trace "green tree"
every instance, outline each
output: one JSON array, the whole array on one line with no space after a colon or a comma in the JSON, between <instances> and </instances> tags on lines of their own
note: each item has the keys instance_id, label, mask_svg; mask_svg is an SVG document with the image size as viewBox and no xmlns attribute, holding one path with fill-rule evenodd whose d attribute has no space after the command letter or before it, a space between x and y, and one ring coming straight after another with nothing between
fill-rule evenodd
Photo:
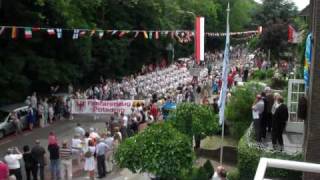
<instances>
[{"instance_id":1,"label":"green tree","mask_svg":"<svg viewBox=\"0 0 320 180\"><path fill-rule=\"evenodd\" d=\"M170 120L169 120L172 125L181 132L187 135L191 138L195 137L196 143L195 147L198 148L200 147L200 140L208 136L218 133L220 130L219 123L218 125L218 120L212 109L207 106L195 104L193 103L183 103L178 105L177 109L171 113L170 114Z\"/></svg>"},{"instance_id":2,"label":"green tree","mask_svg":"<svg viewBox=\"0 0 320 180\"><path fill-rule=\"evenodd\" d=\"M235 138L240 139L244 133L251 123L252 121L252 112L251 108L255 98L257 94L261 92L262 91L262 87L260 84L256 83L250 83L243 86L239 86L234 89L232 89L231 93L232 95L230 100L227 104L226 111L226 119L231 122L230 123L230 131L231 135Z\"/></svg>"},{"instance_id":3,"label":"green tree","mask_svg":"<svg viewBox=\"0 0 320 180\"><path fill-rule=\"evenodd\" d=\"M269 50L271 51L272 59L277 60L281 57L283 57L282 53L290 50L287 37L288 24L294 23L294 19L298 13L297 8L293 2L285 0L263 0L262 6L258 8L254 16L253 23L263 26L263 31L261 36L261 40L258 46L267 52Z\"/></svg>"},{"instance_id":4,"label":"green tree","mask_svg":"<svg viewBox=\"0 0 320 180\"><path fill-rule=\"evenodd\" d=\"M193 159L193 154L192 147L191 143L186 136L179 132L175 129L168 123L164 123L151 126L141 133L134 136L125 140L119 147L116 153L115 157L117 162L121 168L127 168L134 172L146 172L154 174L159 177L163 179L174 179L178 177L183 173L190 171L192 167Z\"/></svg>"}]
</instances>

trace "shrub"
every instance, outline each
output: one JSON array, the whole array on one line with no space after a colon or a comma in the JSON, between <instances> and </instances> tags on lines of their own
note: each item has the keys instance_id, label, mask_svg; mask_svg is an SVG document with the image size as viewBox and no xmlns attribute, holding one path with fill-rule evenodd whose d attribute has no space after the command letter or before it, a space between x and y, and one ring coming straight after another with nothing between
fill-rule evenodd
<instances>
[{"instance_id":1,"label":"shrub","mask_svg":"<svg viewBox=\"0 0 320 180\"><path fill-rule=\"evenodd\" d=\"M239 180L240 178L239 170L238 169L234 169L236 170L233 170L227 173L227 179L230 180Z\"/></svg>"},{"instance_id":2,"label":"shrub","mask_svg":"<svg viewBox=\"0 0 320 180\"><path fill-rule=\"evenodd\" d=\"M206 173L207 177L206 175L207 179L210 179L214 173L214 169L210 161L211 160L207 160L203 166L204 170L205 168Z\"/></svg>"},{"instance_id":3,"label":"shrub","mask_svg":"<svg viewBox=\"0 0 320 180\"><path fill-rule=\"evenodd\" d=\"M161 124L153 125L141 133L125 140L119 147L116 153L115 158L121 169L122 168L127 168L134 172L148 172L154 174L158 177L165 179L174 179L183 173L191 171L193 160L193 156L192 145L190 141L186 136L175 129L168 123L163 123Z\"/></svg>"},{"instance_id":4,"label":"shrub","mask_svg":"<svg viewBox=\"0 0 320 180\"><path fill-rule=\"evenodd\" d=\"M201 167L199 168L195 168L197 167L192 168L192 170L184 174L183 174L178 178L176 179L181 180L207 180L212 178L214 171L213 166L212 166L210 161L208 159L205 164Z\"/></svg>"},{"instance_id":5,"label":"shrub","mask_svg":"<svg viewBox=\"0 0 320 180\"><path fill-rule=\"evenodd\" d=\"M286 87L287 87L288 82L286 80L279 78L272 78L270 86L272 89L276 89L281 90L285 88Z\"/></svg>"},{"instance_id":6,"label":"shrub","mask_svg":"<svg viewBox=\"0 0 320 180\"><path fill-rule=\"evenodd\" d=\"M281 159L294 160L302 161L302 155L303 154L299 153L292 155L287 154L283 152L273 152L258 148L255 143L252 136L253 128L251 126L244 135L239 142L238 147L238 164L237 166L239 170L240 179L246 180L249 179L253 179L260 159L262 157ZM293 180L300 179L302 174L301 172L290 171L288 170L268 168L265 176L269 178L281 178Z\"/></svg>"},{"instance_id":7,"label":"shrub","mask_svg":"<svg viewBox=\"0 0 320 180\"><path fill-rule=\"evenodd\" d=\"M179 104L176 110L170 113L170 124L172 124L176 129L190 137L191 140L194 135L197 139L203 139L204 137L216 134L220 131L220 127L219 125L217 116L214 113L208 106L200 105L192 103L181 103L183 104Z\"/></svg>"},{"instance_id":8,"label":"shrub","mask_svg":"<svg viewBox=\"0 0 320 180\"><path fill-rule=\"evenodd\" d=\"M272 78L274 75L274 70L272 69L268 69L266 70L258 70L254 72L253 73L251 77L253 78L251 79L260 80L264 80Z\"/></svg>"},{"instance_id":9,"label":"shrub","mask_svg":"<svg viewBox=\"0 0 320 180\"><path fill-rule=\"evenodd\" d=\"M256 95L256 94L261 92L263 87L260 84L256 83L248 83L243 86L239 86L232 90L232 95L230 100L227 104L226 109L226 118L230 123L229 129L232 136L237 139L240 139L243 135L246 130L249 126L252 120L252 114L251 107Z\"/></svg>"}]
</instances>

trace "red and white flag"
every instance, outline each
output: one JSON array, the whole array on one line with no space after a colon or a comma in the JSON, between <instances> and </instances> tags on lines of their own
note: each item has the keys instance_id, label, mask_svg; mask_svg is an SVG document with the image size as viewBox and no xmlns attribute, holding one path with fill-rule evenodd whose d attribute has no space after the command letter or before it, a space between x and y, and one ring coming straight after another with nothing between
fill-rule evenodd
<instances>
[{"instance_id":1,"label":"red and white flag","mask_svg":"<svg viewBox=\"0 0 320 180\"><path fill-rule=\"evenodd\" d=\"M53 29L47 29L47 33L51 36L55 35L55 30Z\"/></svg>"},{"instance_id":2,"label":"red and white flag","mask_svg":"<svg viewBox=\"0 0 320 180\"><path fill-rule=\"evenodd\" d=\"M196 17L195 28L195 59L197 64L200 64L200 61L204 61L204 38L205 34L204 33L204 25L205 21L204 17Z\"/></svg>"},{"instance_id":3,"label":"red and white flag","mask_svg":"<svg viewBox=\"0 0 320 180\"><path fill-rule=\"evenodd\" d=\"M301 32L297 32L291 25L288 25L288 42L291 43L298 43L302 42L302 34Z\"/></svg>"}]
</instances>

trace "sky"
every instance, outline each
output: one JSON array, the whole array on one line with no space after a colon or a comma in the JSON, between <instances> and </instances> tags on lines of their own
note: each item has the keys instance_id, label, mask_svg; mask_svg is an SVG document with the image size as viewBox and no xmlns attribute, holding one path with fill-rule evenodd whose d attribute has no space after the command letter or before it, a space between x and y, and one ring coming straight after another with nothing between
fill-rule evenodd
<instances>
[{"instance_id":1,"label":"sky","mask_svg":"<svg viewBox=\"0 0 320 180\"><path fill-rule=\"evenodd\" d=\"M301 10L307 6L309 4L310 0L290 0L293 1L295 3L299 10ZM261 2L261 0L254 0L257 2Z\"/></svg>"}]
</instances>

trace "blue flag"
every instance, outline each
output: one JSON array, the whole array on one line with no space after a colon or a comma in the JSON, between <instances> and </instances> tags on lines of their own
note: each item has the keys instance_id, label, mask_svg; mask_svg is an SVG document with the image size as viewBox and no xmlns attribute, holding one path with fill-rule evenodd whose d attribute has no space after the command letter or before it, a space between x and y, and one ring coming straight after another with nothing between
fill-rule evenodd
<instances>
[{"instance_id":1,"label":"blue flag","mask_svg":"<svg viewBox=\"0 0 320 180\"><path fill-rule=\"evenodd\" d=\"M220 91L219 104L219 120L220 126L224 121L224 115L226 100L227 92L227 88L228 80L227 82L229 70L229 57L230 41L230 37L229 18L229 12L230 10L229 5L228 3L228 7L227 11L228 11L227 15L226 34L226 39L225 46L223 63L222 80L222 86Z\"/></svg>"}]
</instances>

